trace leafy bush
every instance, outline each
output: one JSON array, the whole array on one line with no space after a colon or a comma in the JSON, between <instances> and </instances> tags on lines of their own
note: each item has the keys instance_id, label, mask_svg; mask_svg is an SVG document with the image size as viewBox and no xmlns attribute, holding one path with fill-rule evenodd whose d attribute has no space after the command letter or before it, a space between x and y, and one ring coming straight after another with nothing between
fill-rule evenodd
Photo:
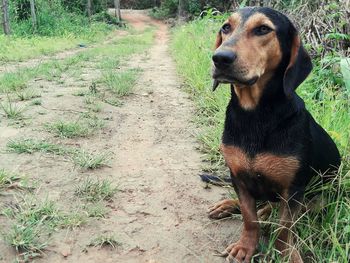
<instances>
[{"instance_id":1,"label":"leafy bush","mask_svg":"<svg viewBox=\"0 0 350 263\"><path fill-rule=\"evenodd\" d=\"M112 16L107 12L105 11L101 11L103 12L98 13L94 15L93 15L92 19L97 22L105 22L103 23L118 25L119 23L116 17Z\"/></svg>"},{"instance_id":2,"label":"leafy bush","mask_svg":"<svg viewBox=\"0 0 350 263\"><path fill-rule=\"evenodd\" d=\"M102 31L107 30L107 26L91 24L88 17L85 14L86 10L85 1L79 0L70 1L62 0L52 0L48 1L42 0L37 0L36 3L37 27L34 31L30 14L30 8L28 5L29 0L14 0L10 2L10 10L11 28L14 35L19 36L30 36L34 33L43 36L56 36L79 35L85 35L94 34L96 27ZM93 12L99 12L105 10L106 1L98 1L94 1ZM103 22L108 19L102 19Z\"/></svg>"}]
</instances>

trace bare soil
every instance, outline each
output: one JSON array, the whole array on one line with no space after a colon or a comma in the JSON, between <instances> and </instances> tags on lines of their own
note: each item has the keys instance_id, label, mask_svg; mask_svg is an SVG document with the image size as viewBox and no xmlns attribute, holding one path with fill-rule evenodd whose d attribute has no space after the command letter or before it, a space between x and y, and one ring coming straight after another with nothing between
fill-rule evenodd
<instances>
[{"instance_id":1,"label":"bare soil","mask_svg":"<svg viewBox=\"0 0 350 263\"><path fill-rule=\"evenodd\" d=\"M83 85L88 85L90 80L95 73L86 65L81 83L67 79L64 84L48 83L44 81L40 84L45 91L42 98L44 108L27 110L26 114L32 118L31 122L21 127L10 125L6 122L1 122L0 148L5 150L8 139L27 137L46 138L50 140L98 152L112 151L112 160L110 166L95 170L83 171L73 166L66 158L39 153L24 155L1 152L0 166L26 175L38 184L36 195L54 200L60 208L71 210L80 204L73 193L74 186L86 178L105 178L113 182L120 190L108 205L109 213L104 219L91 219L86 225L72 229L59 230L49 239L49 246L42 257L34 262L147 262L151 263L174 262L224 262L223 258L213 256L215 249L222 250L231 242L236 240L241 222L233 219L217 221L208 220L207 209L210 205L223 197L227 192L221 188L205 188L198 176L201 172L201 154L196 150L198 146L195 137L197 130L191 121L195 113L193 104L186 93L181 90L181 79L177 76L174 63L169 54L169 35L167 26L151 19L142 12L136 11L124 11L121 15L140 31L149 24L158 27L154 44L148 52L132 56L128 63L128 67L140 67L143 71L135 87L134 93L126 98L122 107L114 107L104 103L100 116L108 121L106 127L99 133L88 138L74 139L58 139L41 128L45 122L61 119L76 119L76 113L83 110L82 98L71 95ZM87 246L93 237L104 233L115 233L122 245L115 249L107 247L97 248ZM15 257L15 251L0 240L0 262L12 262ZM6 218L0 216L0 226L6 229Z\"/></svg>"}]
</instances>

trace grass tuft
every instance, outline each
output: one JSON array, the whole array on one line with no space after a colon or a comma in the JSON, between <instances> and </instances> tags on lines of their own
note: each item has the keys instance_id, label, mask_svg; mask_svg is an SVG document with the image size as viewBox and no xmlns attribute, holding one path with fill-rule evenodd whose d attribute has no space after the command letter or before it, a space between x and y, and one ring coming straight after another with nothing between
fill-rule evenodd
<instances>
[{"instance_id":1,"label":"grass tuft","mask_svg":"<svg viewBox=\"0 0 350 263\"><path fill-rule=\"evenodd\" d=\"M23 118L23 113L25 109L17 104L9 101L8 102L2 103L0 104L3 111L6 117L10 119L19 119Z\"/></svg>"},{"instance_id":2,"label":"grass tuft","mask_svg":"<svg viewBox=\"0 0 350 263\"><path fill-rule=\"evenodd\" d=\"M47 246L46 242L40 239L41 229L37 226L23 225L19 224L21 225L13 224L9 232L10 233L5 234L4 238L7 243L11 246L15 248L17 252L21 253L24 256L28 258L34 258L39 256Z\"/></svg>"},{"instance_id":3,"label":"grass tuft","mask_svg":"<svg viewBox=\"0 0 350 263\"><path fill-rule=\"evenodd\" d=\"M117 188L111 185L111 184L112 183L107 180L96 180L94 181L90 179L86 179L82 184L77 186L75 190L75 195L86 201L91 202L96 202L104 200L107 201L111 200L116 192L117 192Z\"/></svg>"},{"instance_id":4,"label":"grass tuft","mask_svg":"<svg viewBox=\"0 0 350 263\"><path fill-rule=\"evenodd\" d=\"M102 202L98 202L94 203L85 204L84 209L85 210L88 216L89 217L100 218L104 218L108 212L106 207L105 206Z\"/></svg>"},{"instance_id":5,"label":"grass tuft","mask_svg":"<svg viewBox=\"0 0 350 263\"><path fill-rule=\"evenodd\" d=\"M40 99L36 99L34 100L29 104L32 106L38 106L42 105L42 100Z\"/></svg>"},{"instance_id":6,"label":"grass tuft","mask_svg":"<svg viewBox=\"0 0 350 263\"><path fill-rule=\"evenodd\" d=\"M15 187L16 184L21 178L17 175L7 171L4 169L0 169L0 190L6 189L8 188L19 187L17 186Z\"/></svg>"},{"instance_id":7,"label":"grass tuft","mask_svg":"<svg viewBox=\"0 0 350 263\"><path fill-rule=\"evenodd\" d=\"M21 90L16 92L16 94L17 98L21 101L25 101L30 100L34 98L38 98L42 95L36 92L32 89L24 89L26 90Z\"/></svg>"},{"instance_id":8,"label":"grass tuft","mask_svg":"<svg viewBox=\"0 0 350 263\"><path fill-rule=\"evenodd\" d=\"M113 234L104 234L95 238L90 242L88 246L99 247L99 248L106 247L111 247L114 249L122 245Z\"/></svg>"},{"instance_id":9,"label":"grass tuft","mask_svg":"<svg viewBox=\"0 0 350 263\"><path fill-rule=\"evenodd\" d=\"M106 153L96 154L90 153L84 150L80 150L82 151L77 151L73 156L73 160L75 164L76 165L84 169L96 169L107 165L111 155L110 153Z\"/></svg>"},{"instance_id":10,"label":"grass tuft","mask_svg":"<svg viewBox=\"0 0 350 263\"><path fill-rule=\"evenodd\" d=\"M50 153L54 154L61 155L65 154L67 151L61 146L54 144L48 142L43 140L25 139L19 139L15 140L11 140L7 143L7 147L8 151L17 153L21 154L22 153L26 153L31 154L35 152L39 152Z\"/></svg>"},{"instance_id":11,"label":"grass tuft","mask_svg":"<svg viewBox=\"0 0 350 263\"><path fill-rule=\"evenodd\" d=\"M130 94L131 93L137 79L138 75L140 71L139 69L131 69L121 72L116 72L112 70L105 71L101 80L101 83L105 85L109 90L119 97L122 97Z\"/></svg>"},{"instance_id":12,"label":"grass tuft","mask_svg":"<svg viewBox=\"0 0 350 263\"><path fill-rule=\"evenodd\" d=\"M86 125L80 122L76 121L75 122L69 121L65 121L59 120L61 121L53 122L55 123L46 124L46 128L49 132L54 134L60 137L65 138L85 137L91 134L93 132Z\"/></svg>"}]
</instances>

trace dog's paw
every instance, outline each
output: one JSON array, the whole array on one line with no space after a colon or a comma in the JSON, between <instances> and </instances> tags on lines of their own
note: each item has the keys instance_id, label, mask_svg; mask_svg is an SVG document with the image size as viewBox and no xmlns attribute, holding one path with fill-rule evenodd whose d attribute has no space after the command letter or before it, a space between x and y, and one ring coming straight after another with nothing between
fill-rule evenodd
<instances>
[{"instance_id":1,"label":"dog's paw","mask_svg":"<svg viewBox=\"0 0 350 263\"><path fill-rule=\"evenodd\" d=\"M228 246L222 254L223 257L226 257L226 261L232 263L237 263L235 262L244 263L249 263L254 254L255 250L256 250L256 246L255 242L245 242L239 241L236 243L234 243Z\"/></svg>"},{"instance_id":2,"label":"dog's paw","mask_svg":"<svg viewBox=\"0 0 350 263\"><path fill-rule=\"evenodd\" d=\"M220 219L231 216L232 214L236 214L240 213L239 201L236 199L225 199L210 207L209 208L208 210L209 218L214 219Z\"/></svg>"}]
</instances>

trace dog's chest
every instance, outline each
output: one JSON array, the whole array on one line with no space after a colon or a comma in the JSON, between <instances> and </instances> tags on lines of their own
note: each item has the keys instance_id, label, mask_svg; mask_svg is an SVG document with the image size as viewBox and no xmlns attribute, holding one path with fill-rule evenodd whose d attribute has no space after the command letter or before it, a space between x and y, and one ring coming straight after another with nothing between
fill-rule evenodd
<instances>
[{"instance_id":1,"label":"dog's chest","mask_svg":"<svg viewBox=\"0 0 350 263\"><path fill-rule=\"evenodd\" d=\"M292 182L299 167L299 160L293 156L282 156L271 153L260 153L252 157L248 156L243 150L238 147L225 145L223 143L220 147L227 165L230 169L232 174L236 177L243 174L249 176L251 181L255 179L258 181L263 178L269 181L283 189L287 189Z\"/></svg>"}]
</instances>

